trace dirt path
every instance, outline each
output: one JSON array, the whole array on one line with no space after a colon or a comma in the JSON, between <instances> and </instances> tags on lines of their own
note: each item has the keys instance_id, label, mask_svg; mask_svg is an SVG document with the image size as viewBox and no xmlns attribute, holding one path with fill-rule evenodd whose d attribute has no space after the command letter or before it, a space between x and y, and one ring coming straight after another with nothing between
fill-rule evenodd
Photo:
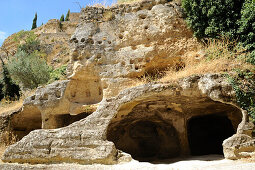
<instances>
[{"instance_id":1,"label":"dirt path","mask_svg":"<svg viewBox=\"0 0 255 170\"><path fill-rule=\"evenodd\" d=\"M1 170L20 169L32 169L39 170L43 169L52 170L84 170L82 169L91 170L209 170L255 170L255 162L235 161L229 160L225 160L222 156L214 155L209 155L207 156L197 157L193 157L183 160L179 160L175 159L169 160L163 163L151 163L139 162L134 160L128 163L121 164L115 165L101 165L97 164L91 165L66 164L44 165L33 165L22 164L24 165L16 164L1 164L0 167Z\"/></svg>"}]
</instances>

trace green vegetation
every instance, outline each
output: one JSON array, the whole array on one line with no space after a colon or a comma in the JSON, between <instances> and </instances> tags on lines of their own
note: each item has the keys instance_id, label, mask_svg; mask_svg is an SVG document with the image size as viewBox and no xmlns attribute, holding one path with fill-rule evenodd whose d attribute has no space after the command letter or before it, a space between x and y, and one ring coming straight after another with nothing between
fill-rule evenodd
<instances>
[{"instance_id":1,"label":"green vegetation","mask_svg":"<svg viewBox=\"0 0 255 170\"><path fill-rule=\"evenodd\" d=\"M34 18L33 21L32 27L31 30L35 29L36 27L37 29L37 13L36 13Z\"/></svg>"},{"instance_id":2,"label":"green vegetation","mask_svg":"<svg viewBox=\"0 0 255 170\"><path fill-rule=\"evenodd\" d=\"M241 18L238 22L239 26L238 33L240 36L240 40L247 49L251 51L251 50L255 50L255 0L246 0L243 6L241 13ZM255 57L255 55L252 56Z\"/></svg>"},{"instance_id":3,"label":"green vegetation","mask_svg":"<svg viewBox=\"0 0 255 170\"><path fill-rule=\"evenodd\" d=\"M251 64L255 65L255 0L227 0L223 1L219 0L182 0L182 5L185 11L187 17L186 20L188 24L192 29L194 33L194 36L207 43L214 42L213 48L207 48L207 59L212 60L216 58L220 58L223 56L234 60L237 59L243 59ZM234 74L228 75L228 77L236 94L237 102L241 108L247 110L253 121L255 122L255 70L237 69ZM214 43L220 41L222 42L220 44ZM221 38L226 37L228 38Z\"/></svg>"},{"instance_id":4,"label":"green vegetation","mask_svg":"<svg viewBox=\"0 0 255 170\"><path fill-rule=\"evenodd\" d=\"M240 13L242 6L244 0L223 0L225 1L219 0L182 0L182 5L186 13L187 17L187 22L194 32L194 35L199 38L217 38L223 35L231 38L235 38L238 26L236 21L241 18Z\"/></svg>"},{"instance_id":5,"label":"green vegetation","mask_svg":"<svg viewBox=\"0 0 255 170\"><path fill-rule=\"evenodd\" d=\"M70 19L69 20L70 13L70 9L69 9L66 15L65 20L65 21L69 21Z\"/></svg>"},{"instance_id":6,"label":"green vegetation","mask_svg":"<svg viewBox=\"0 0 255 170\"><path fill-rule=\"evenodd\" d=\"M54 70L55 69L51 69L50 74L50 79L48 83L51 83L58 80L64 79L66 76L66 71L67 65L62 65L62 66Z\"/></svg>"},{"instance_id":7,"label":"green vegetation","mask_svg":"<svg viewBox=\"0 0 255 170\"><path fill-rule=\"evenodd\" d=\"M62 30L63 24L61 23L65 21L64 15L62 14L60 19L59 26L60 30Z\"/></svg>"},{"instance_id":8,"label":"green vegetation","mask_svg":"<svg viewBox=\"0 0 255 170\"><path fill-rule=\"evenodd\" d=\"M9 61L8 66L7 66L13 79L17 84L21 84L24 88L27 88L32 89L37 87L42 84L46 84L49 80L50 78L49 67L44 59L43 59L38 55L35 53L30 53L32 54L27 53L24 51L19 50L14 57L10 60Z\"/></svg>"},{"instance_id":9,"label":"green vegetation","mask_svg":"<svg viewBox=\"0 0 255 170\"><path fill-rule=\"evenodd\" d=\"M18 43L22 40L23 40L27 37L36 37L33 32L34 31L26 31L22 30L20 31L14 35L13 40Z\"/></svg>"},{"instance_id":10,"label":"green vegetation","mask_svg":"<svg viewBox=\"0 0 255 170\"><path fill-rule=\"evenodd\" d=\"M64 14L62 14L60 19L60 23L61 22L65 21Z\"/></svg>"},{"instance_id":11,"label":"green vegetation","mask_svg":"<svg viewBox=\"0 0 255 170\"><path fill-rule=\"evenodd\" d=\"M255 78L254 69L253 71L247 70L236 70L236 75L232 76L228 76L236 95L237 102L242 109L247 110L253 121L254 123L255 121Z\"/></svg>"},{"instance_id":12,"label":"green vegetation","mask_svg":"<svg viewBox=\"0 0 255 170\"><path fill-rule=\"evenodd\" d=\"M3 72L2 73L3 78L2 79L0 82L0 99L1 101L4 97L5 98L9 100L15 100L19 99L20 95L19 93L20 89L18 85L14 84L10 76L10 74L2 58L0 58L2 65Z\"/></svg>"},{"instance_id":13,"label":"green vegetation","mask_svg":"<svg viewBox=\"0 0 255 170\"><path fill-rule=\"evenodd\" d=\"M44 84L48 82L50 78L50 69L46 62L43 58L44 54L41 50L40 45L40 43L36 38L35 34L32 32L28 33L26 32L22 32L18 35L26 35L25 42L25 43L20 45L18 48L17 52L8 62L8 63L7 67L9 71L11 76L15 83L20 84L25 88L29 88L32 89L37 87L41 84Z\"/></svg>"}]
</instances>

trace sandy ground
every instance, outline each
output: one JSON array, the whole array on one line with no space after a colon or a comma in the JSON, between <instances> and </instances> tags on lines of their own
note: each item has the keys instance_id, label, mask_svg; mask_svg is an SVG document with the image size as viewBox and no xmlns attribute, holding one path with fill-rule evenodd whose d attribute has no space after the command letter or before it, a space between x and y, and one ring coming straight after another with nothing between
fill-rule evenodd
<instances>
[{"instance_id":1,"label":"sandy ground","mask_svg":"<svg viewBox=\"0 0 255 170\"><path fill-rule=\"evenodd\" d=\"M206 156L196 157L192 157L182 160L174 159L162 162L163 163L153 163L139 162L134 160L130 162L116 165L101 165L97 164L91 165L66 164L43 165L13 164L1 164L0 167L1 170L22 169L51 170L84 170L82 169L91 170L209 170L255 170L255 162L239 161L235 161L223 159L223 157L218 155L210 155Z\"/></svg>"}]
</instances>

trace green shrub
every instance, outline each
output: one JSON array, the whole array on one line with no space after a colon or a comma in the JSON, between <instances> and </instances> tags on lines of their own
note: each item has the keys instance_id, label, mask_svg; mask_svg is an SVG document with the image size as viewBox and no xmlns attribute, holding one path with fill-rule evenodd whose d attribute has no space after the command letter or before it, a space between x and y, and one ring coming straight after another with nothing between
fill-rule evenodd
<instances>
[{"instance_id":1,"label":"green shrub","mask_svg":"<svg viewBox=\"0 0 255 170\"><path fill-rule=\"evenodd\" d=\"M29 36L32 36L32 34L35 34L31 31L26 31L22 30L20 31L14 35L13 39L14 41L19 43L19 42Z\"/></svg>"},{"instance_id":2,"label":"green shrub","mask_svg":"<svg viewBox=\"0 0 255 170\"><path fill-rule=\"evenodd\" d=\"M240 38L240 40L243 44L248 50L255 50L255 0L245 0L241 13L241 18L239 22L238 21L239 27L238 31Z\"/></svg>"},{"instance_id":3,"label":"green shrub","mask_svg":"<svg viewBox=\"0 0 255 170\"><path fill-rule=\"evenodd\" d=\"M254 65L255 65L255 50L253 50L253 51L249 53L246 57L246 61Z\"/></svg>"},{"instance_id":4,"label":"green shrub","mask_svg":"<svg viewBox=\"0 0 255 170\"><path fill-rule=\"evenodd\" d=\"M29 54L23 51L18 51L15 56L11 59L9 61L7 67L13 79L16 83L21 84L24 88L28 88L32 89L37 87L41 84L45 84L49 81L50 77L50 71L49 67L44 59L40 58L40 56L36 55L36 53Z\"/></svg>"},{"instance_id":5,"label":"green shrub","mask_svg":"<svg viewBox=\"0 0 255 170\"><path fill-rule=\"evenodd\" d=\"M23 44L18 47L18 50L23 51L29 54L31 54L35 52L36 51L40 51L40 42L38 40L28 39L27 38L26 43Z\"/></svg>"},{"instance_id":6,"label":"green shrub","mask_svg":"<svg viewBox=\"0 0 255 170\"><path fill-rule=\"evenodd\" d=\"M182 0L182 5L184 9L187 16L186 20L188 24L192 29L194 31L194 35L199 38L217 38L222 35L226 35L231 38L235 38L238 26L237 24L237 20L240 19L240 13L242 6L244 0L187 0Z\"/></svg>"},{"instance_id":7,"label":"green shrub","mask_svg":"<svg viewBox=\"0 0 255 170\"><path fill-rule=\"evenodd\" d=\"M50 79L48 83L51 83L57 80L60 80L65 78L66 76L66 71L67 65L62 65L62 66L58 68L53 70L54 69L51 69L50 74Z\"/></svg>"},{"instance_id":8,"label":"green shrub","mask_svg":"<svg viewBox=\"0 0 255 170\"><path fill-rule=\"evenodd\" d=\"M15 100L19 99L20 95L19 90L20 92L20 90L19 86L14 83L13 82L10 75L9 71L6 66L2 58L0 58L2 65L2 80L0 82L0 88L1 92L0 96L0 100L4 98L8 99L9 100Z\"/></svg>"},{"instance_id":9,"label":"green shrub","mask_svg":"<svg viewBox=\"0 0 255 170\"><path fill-rule=\"evenodd\" d=\"M241 108L248 111L248 112L254 123L255 121L255 75L253 70L253 72L249 70L236 70L236 73L238 73L234 76L229 76L230 83L231 83L236 95L237 102Z\"/></svg>"}]
</instances>

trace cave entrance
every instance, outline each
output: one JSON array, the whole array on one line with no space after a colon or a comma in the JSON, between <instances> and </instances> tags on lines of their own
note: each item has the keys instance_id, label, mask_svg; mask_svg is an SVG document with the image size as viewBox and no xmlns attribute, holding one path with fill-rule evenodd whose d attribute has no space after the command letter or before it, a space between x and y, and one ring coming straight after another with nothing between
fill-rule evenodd
<instances>
[{"instance_id":1,"label":"cave entrance","mask_svg":"<svg viewBox=\"0 0 255 170\"><path fill-rule=\"evenodd\" d=\"M188 139L190 148L190 152L192 156L206 155L213 154L223 154L223 149L222 145L223 141L224 140L233 135L235 132L234 128L230 120L227 116L217 115L218 114L215 114L211 115L199 116L191 118L188 122L187 133L188 131Z\"/></svg>"},{"instance_id":2,"label":"cave entrance","mask_svg":"<svg viewBox=\"0 0 255 170\"><path fill-rule=\"evenodd\" d=\"M108 134L108 140L113 141L117 148L132 155L133 158L140 161L146 161L148 162L160 159L172 158L173 157L178 157L180 153L180 148L179 143L178 134L175 129L172 125L161 120L150 118L152 119L134 121L136 120L124 120L119 123L117 129L116 126L109 129Z\"/></svg>"},{"instance_id":3,"label":"cave entrance","mask_svg":"<svg viewBox=\"0 0 255 170\"><path fill-rule=\"evenodd\" d=\"M157 95L155 96L147 96L139 101L130 102L124 104L119 108L118 112L112 120L107 129L107 140L112 141L115 145L117 149L130 154L135 160L156 163L165 163L171 160L182 159L186 157L213 154L223 154L222 141L233 135L242 119L242 114L239 109L231 105L212 100L208 98L180 96L171 96Z\"/></svg>"},{"instance_id":4,"label":"cave entrance","mask_svg":"<svg viewBox=\"0 0 255 170\"><path fill-rule=\"evenodd\" d=\"M91 112L84 112L82 113L81 113L77 115L64 114L62 115L55 115L54 117L55 121L56 125L55 123L55 128L60 128L65 127L73 123L85 118L91 114Z\"/></svg>"}]
</instances>

